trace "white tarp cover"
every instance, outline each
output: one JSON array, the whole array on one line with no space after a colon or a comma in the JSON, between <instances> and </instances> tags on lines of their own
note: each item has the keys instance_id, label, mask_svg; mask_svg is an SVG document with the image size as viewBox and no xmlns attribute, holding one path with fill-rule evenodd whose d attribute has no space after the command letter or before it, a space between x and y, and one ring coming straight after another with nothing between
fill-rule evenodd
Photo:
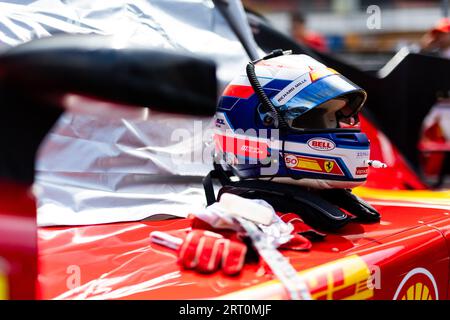
<instances>
[{"instance_id":1,"label":"white tarp cover","mask_svg":"<svg viewBox=\"0 0 450 320\"><path fill-rule=\"evenodd\" d=\"M35 190L38 200L38 222L39 226L60 225L79 225L138 220L159 214L184 216L205 204L201 179L211 168L197 155L202 154L205 144L200 141L205 128L211 125L211 119L177 116L156 112L146 109L137 109L116 117L65 113L42 145L38 158ZM180 52L190 52L211 58L218 63L219 92L245 65L249 59L242 46L212 1L188 0L96 0L18 0L14 1L0 1L0 50L38 38L61 33L89 33L114 35L142 45L171 48ZM189 141L174 140L173 129L185 129L192 134ZM173 163L173 156L193 159L193 162Z\"/></svg>"}]
</instances>

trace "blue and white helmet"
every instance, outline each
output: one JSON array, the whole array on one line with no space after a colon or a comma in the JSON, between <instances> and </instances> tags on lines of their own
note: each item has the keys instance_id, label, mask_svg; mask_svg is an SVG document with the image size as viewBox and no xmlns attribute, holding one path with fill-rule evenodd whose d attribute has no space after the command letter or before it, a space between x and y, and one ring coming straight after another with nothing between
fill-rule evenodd
<instances>
[{"instance_id":1,"label":"blue and white helmet","mask_svg":"<svg viewBox=\"0 0 450 320\"><path fill-rule=\"evenodd\" d=\"M215 120L215 134L216 160L220 160L223 167L242 179L266 179L286 183L293 183L315 188L353 188L366 182L368 172L369 150L369 142L367 136L360 131L358 115L366 99L365 91L334 70L305 55L290 55L282 54L249 63L247 73L236 77L226 88L219 102Z\"/></svg>"}]
</instances>

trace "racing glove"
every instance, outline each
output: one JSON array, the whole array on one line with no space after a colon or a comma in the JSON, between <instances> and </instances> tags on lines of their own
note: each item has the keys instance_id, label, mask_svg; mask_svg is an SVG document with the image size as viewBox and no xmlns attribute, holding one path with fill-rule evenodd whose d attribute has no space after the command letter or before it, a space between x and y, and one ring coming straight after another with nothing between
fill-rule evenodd
<instances>
[{"instance_id":1,"label":"racing glove","mask_svg":"<svg viewBox=\"0 0 450 320\"><path fill-rule=\"evenodd\" d=\"M192 269L202 273L211 273L221 269L226 275L234 275L240 272L244 264L248 247L242 242L237 240L229 239L220 234L207 230L194 229L189 231L183 230L168 232L152 232L150 236L152 242L177 250L179 264L187 269Z\"/></svg>"},{"instance_id":2,"label":"racing glove","mask_svg":"<svg viewBox=\"0 0 450 320\"><path fill-rule=\"evenodd\" d=\"M285 223L289 223L294 227L293 233L298 234L312 241L318 241L323 240L327 235L318 231L313 228L304 222L297 214L293 213L285 213L277 212L277 214Z\"/></svg>"},{"instance_id":3,"label":"racing glove","mask_svg":"<svg viewBox=\"0 0 450 320\"><path fill-rule=\"evenodd\" d=\"M189 232L179 250L179 261L181 265L187 269L194 269L200 272L207 273L213 272L221 269L226 275L233 275L239 273L243 267L247 251L247 247L244 243L233 240L227 239L220 234L205 230L193 230Z\"/></svg>"}]
</instances>

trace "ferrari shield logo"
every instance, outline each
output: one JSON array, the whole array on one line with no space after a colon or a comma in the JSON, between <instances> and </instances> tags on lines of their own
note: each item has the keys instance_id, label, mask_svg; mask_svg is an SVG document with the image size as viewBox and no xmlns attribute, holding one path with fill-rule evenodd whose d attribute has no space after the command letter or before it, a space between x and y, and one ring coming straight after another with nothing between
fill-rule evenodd
<instances>
[{"instance_id":1,"label":"ferrari shield logo","mask_svg":"<svg viewBox=\"0 0 450 320\"><path fill-rule=\"evenodd\" d=\"M334 166L334 162L330 161L325 161L324 164L325 171L328 173L331 172Z\"/></svg>"}]
</instances>

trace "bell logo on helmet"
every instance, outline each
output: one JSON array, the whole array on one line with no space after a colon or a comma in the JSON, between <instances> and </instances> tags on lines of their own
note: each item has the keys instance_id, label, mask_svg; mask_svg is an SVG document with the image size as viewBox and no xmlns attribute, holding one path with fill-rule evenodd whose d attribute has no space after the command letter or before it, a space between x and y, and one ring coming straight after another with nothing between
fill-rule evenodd
<instances>
[{"instance_id":1,"label":"bell logo on helmet","mask_svg":"<svg viewBox=\"0 0 450 320\"><path fill-rule=\"evenodd\" d=\"M333 141L326 139L319 139L315 138L314 139L310 139L307 143L309 147L315 150L322 151L329 151L334 149L335 148L335 144Z\"/></svg>"}]
</instances>

